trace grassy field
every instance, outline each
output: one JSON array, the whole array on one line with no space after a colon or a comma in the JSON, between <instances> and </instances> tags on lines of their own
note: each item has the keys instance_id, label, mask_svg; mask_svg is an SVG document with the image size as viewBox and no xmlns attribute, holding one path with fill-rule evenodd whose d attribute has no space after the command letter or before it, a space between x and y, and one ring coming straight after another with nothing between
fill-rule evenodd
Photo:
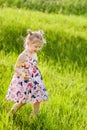
<instances>
[{"instance_id":1,"label":"grassy field","mask_svg":"<svg viewBox=\"0 0 87 130\"><path fill-rule=\"evenodd\" d=\"M70 16L51 14L46 14L39 12L30 11L19 9L2 8L4 9L0 9L0 94L0 130L87 130L87 72L87 18L84 16L78 16L78 17L74 15ZM23 49L23 39L26 34L26 30L29 28L36 30L39 29L43 29L46 33L45 35L48 43L38 55L39 57L39 61L38 65L42 73L43 77L49 96L48 101L41 104L40 110L39 114L38 119L28 119L32 109L32 105L28 104L24 106L18 112L14 120L8 121L8 112L13 104L12 102L5 100L5 96L11 79L14 72L13 69L15 63L18 55Z\"/></svg>"},{"instance_id":2,"label":"grassy field","mask_svg":"<svg viewBox=\"0 0 87 130\"><path fill-rule=\"evenodd\" d=\"M0 0L0 7L13 7L22 8L36 10L43 12L51 13L64 14L73 14L80 15L87 14L87 0L71 0L73 1L69 0L36 0L38 1L34 0L14 0L16 1L10 0Z\"/></svg>"}]
</instances>

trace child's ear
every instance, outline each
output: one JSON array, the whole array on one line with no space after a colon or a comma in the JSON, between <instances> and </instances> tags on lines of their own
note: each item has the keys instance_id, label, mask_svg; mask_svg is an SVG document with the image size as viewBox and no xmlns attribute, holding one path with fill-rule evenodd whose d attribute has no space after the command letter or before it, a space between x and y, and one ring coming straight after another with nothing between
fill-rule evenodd
<instances>
[{"instance_id":1,"label":"child's ear","mask_svg":"<svg viewBox=\"0 0 87 130\"><path fill-rule=\"evenodd\" d=\"M30 30L27 30L27 33L31 35L33 34L32 30L28 29Z\"/></svg>"}]
</instances>

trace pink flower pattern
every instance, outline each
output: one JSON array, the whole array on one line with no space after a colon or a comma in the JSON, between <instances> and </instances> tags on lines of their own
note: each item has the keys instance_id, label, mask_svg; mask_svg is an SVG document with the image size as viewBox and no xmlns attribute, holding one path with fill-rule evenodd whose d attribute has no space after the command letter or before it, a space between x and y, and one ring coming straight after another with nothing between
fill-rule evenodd
<instances>
[{"instance_id":1,"label":"pink flower pattern","mask_svg":"<svg viewBox=\"0 0 87 130\"><path fill-rule=\"evenodd\" d=\"M14 74L9 87L8 90L6 97L8 101L9 100L16 102L29 103L33 104L37 102L41 102L47 100L48 100L48 95L45 87L43 82L41 73L37 66L37 60L33 58L28 56L28 60L24 65L24 66L19 67L20 71L28 73L26 74L29 75L29 79L28 80L24 80L24 78L20 76L16 73L17 74Z\"/></svg>"}]
</instances>

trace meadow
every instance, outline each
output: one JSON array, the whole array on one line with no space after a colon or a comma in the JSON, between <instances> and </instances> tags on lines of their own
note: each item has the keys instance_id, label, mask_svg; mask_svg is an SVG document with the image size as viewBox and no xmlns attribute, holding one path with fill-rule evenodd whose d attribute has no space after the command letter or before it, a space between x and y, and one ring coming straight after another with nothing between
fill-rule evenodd
<instances>
[{"instance_id":1,"label":"meadow","mask_svg":"<svg viewBox=\"0 0 87 130\"><path fill-rule=\"evenodd\" d=\"M62 14L60 13L65 14L73 14L80 15L87 14L87 0L71 0L73 1L69 0L36 0L38 1L34 0L14 0L16 1L10 0L0 0L0 7L8 7L6 6L10 7L14 7L28 9L41 11L42 12L51 13Z\"/></svg>"},{"instance_id":2,"label":"meadow","mask_svg":"<svg viewBox=\"0 0 87 130\"><path fill-rule=\"evenodd\" d=\"M84 16L78 15L80 16L73 15L55 14L51 14L28 10L24 9L10 8L0 8L0 94L0 130L87 130L87 72L87 19L85 15ZM40 111L37 119L29 119L29 116L32 110L32 105L28 104L24 106L18 111L14 120L8 120L8 113L13 103L4 99L11 79L14 73L14 65L19 54L23 49L23 40L27 33L26 32L27 29L38 30L36 29L41 29L45 31L45 36L47 41L47 45L45 45L41 52L38 53L39 60L38 65L42 73L43 77L49 96L48 101L41 103Z\"/></svg>"}]
</instances>

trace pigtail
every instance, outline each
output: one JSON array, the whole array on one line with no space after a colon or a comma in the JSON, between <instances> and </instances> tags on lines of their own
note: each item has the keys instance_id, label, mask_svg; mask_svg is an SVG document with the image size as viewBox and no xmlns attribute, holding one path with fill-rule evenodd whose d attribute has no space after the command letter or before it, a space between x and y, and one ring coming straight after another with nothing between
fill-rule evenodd
<instances>
[{"instance_id":1,"label":"pigtail","mask_svg":"<svg viewBox=\"0 0 87 130\"><path fill-rule=\"evenodd\" d=\"M43 36L44 35L44 31L43 30L39 30L39 33Z\"/></svg>"},{"instance_id":2,"label":"pigtail","mask_svg":"<svg viewBox=\"0 0 87 130\"><path fill-rule=\"evenodd\" d=\"M32 35L32 30L28 29L27 31L27 35L24 40L24 48L27 48L28 46L29 37Z\"/></svg>"},{"instance_id":3,"label":"pigtail","mask_svg":"<svg viewBox=\"0 0 87 130\"><path fill-rule=\"evenodd\" d=\"M40 30L37 32L41 35L43 44L46 44L47 43L45 37L44 39L44 34L45 34L43 30Z\"/></svg>"},{"instance_id":4,"label":"pigtail","mask_svg":"<svg viewBox=\"0 0 87 130\"><path fill-rule=\"evenodd\" d=\"M27 30L27 32L30 36L31 35L33 34L32 30L28 29L30 30Z\"/></svg>"},{"instance_id":5,"label":"pigtail","mask_svg":"<svg viewBox=\"0 0 87 130\"><path fill-rule=\"evenodd\" d=\"M45 37L44 39L44 34L45 34L43 30L39 30L40 34L41 34L43 43L46 44L47 43Z\"/></svg>"}]
</instances>

